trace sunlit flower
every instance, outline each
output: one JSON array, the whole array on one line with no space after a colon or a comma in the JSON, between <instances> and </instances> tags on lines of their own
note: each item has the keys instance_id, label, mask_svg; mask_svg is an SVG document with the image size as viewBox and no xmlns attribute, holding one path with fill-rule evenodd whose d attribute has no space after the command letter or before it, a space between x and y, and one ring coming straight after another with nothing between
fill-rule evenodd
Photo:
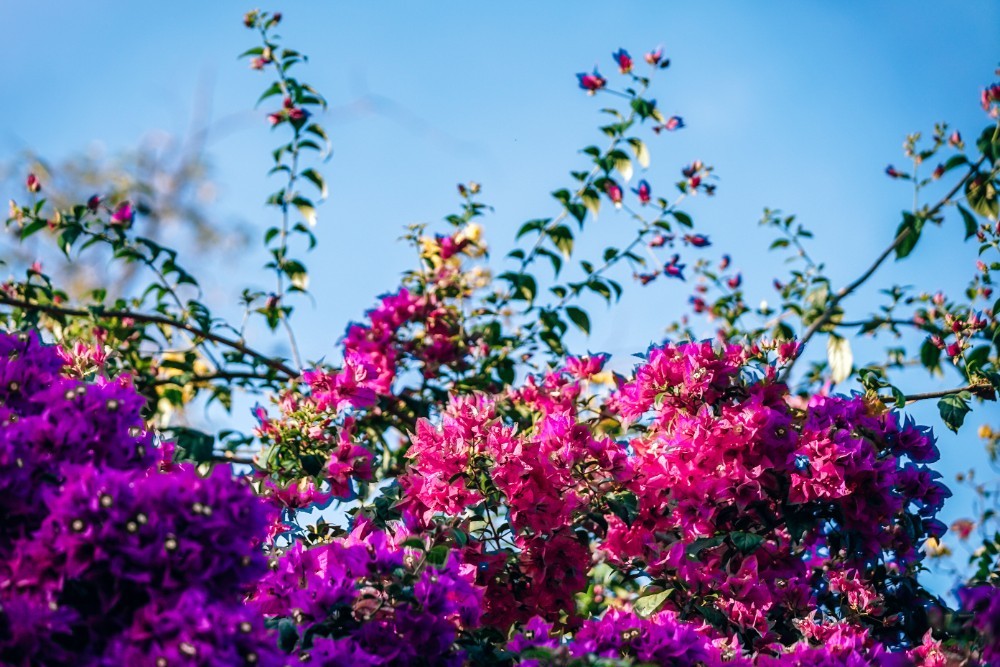
<instances>
[{"instance_id":1,"label":"sunlit flower","mask_svg":"<svg viewBox=\"0 0 1000 667\"><path fill-rule=\"evenodd\" d=\"M606 86L607 82L599 73L596 67L592 73L581 73L577 74L579 86L590 94L593 94Z\"/></svg>"}]
</instances>

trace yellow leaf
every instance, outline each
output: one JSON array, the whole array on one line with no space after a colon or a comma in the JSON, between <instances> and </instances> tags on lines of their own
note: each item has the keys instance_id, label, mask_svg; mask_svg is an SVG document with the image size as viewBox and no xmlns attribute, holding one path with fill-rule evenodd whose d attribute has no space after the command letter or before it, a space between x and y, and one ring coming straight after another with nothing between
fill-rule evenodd
<instances>
[{"instance_id":1,"label":"yellow leaf","mask_svg":"<svg viewBox=\"0 0 1000 667\"><path fill-rule=\"evenodd\" d=\"M828 341L828 359L831 370L831 378L834 383L840 383L850 377L853 366L853 354L848 340L839 336L831 335Z\"/></svg>"}]
</instances>

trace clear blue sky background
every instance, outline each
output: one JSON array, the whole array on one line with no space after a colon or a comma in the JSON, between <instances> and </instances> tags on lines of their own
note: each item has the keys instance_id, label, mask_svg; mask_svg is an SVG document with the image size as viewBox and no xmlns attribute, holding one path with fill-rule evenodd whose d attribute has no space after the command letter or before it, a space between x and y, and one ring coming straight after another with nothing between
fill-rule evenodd
<instances>
[{"instance_id":1,"label":"clear blue sky background","mask_svg":"<svg viewBox=\"0 0 1000 667\"><path fill-rule=\"evenodd\" d=\"M336 153L325 169L333 196L320 212L319 249L310 257L317 307L301 304L298 327L307 358L333 356L338 334L383 292L393 289L413 255L397 240L405 223L436 221L455 207L454 184L476 179L497 213L485 221L497 267L521 221L555 214L549 192L568 183L567 171L583 165L577 149L602 140L595 130L601 103L578 91L573 74L595 66L612 73L611 51L624 46L637 57L660 43L674 64L657 82L656 96L664 113L683 115L687 128L649 140L654 164L646 176L660 193L668 191L680 167L696 158L714 165L720 178L718 196L687 205L719 252L729 251L744 274L749 293L773 300L770 282L780 267L765 251L772 237L756 224L765 205L793 213L816 232L815 251L838 286L856 276L889 241L912 190L881 174L889 162L906 167L900 151L904 136L945 119L971 139L986 121L976 101L1000 59L1000 5L988 0L957 3L910 2L566 2L287 2L273 8L283 10L285 43L309 54L312 62L299 74L326 94L333 107L325 119ZM275 186L264 178L274 140L253 104L265 81L234 56L255 43L239 19L248 7L236 2L0 1L6 36L4 67L0 68L0 159L12 159L27 146L52 159L83 150L96 139L111 150L129 147L152 129L183 135L191 123L200 81L211 91L210 120L219 122L209 152L222 193L214 211L222 219L242 219L261 229L273 222L261 202ZM629 354L647 348L688 299L688 287L660 281L647 289L631 288L611 318L593 304L594 335L579 346L615 353L617 368L630 367ZM960 222L928 230L912 261L886 269L879 280L957 292L974 269L975 248L961 243ZM973 430L981 420L999 421L997 408L987 405L957 439L939 431L948 475L985 460ZM231 303L244 282L269 287L267 276L251 277L264 258L255 250L241 262L241 281L231 281L235 268L215 273L210 295L220 304ZM593 229L610 242L628 221L605 214ZM862 316L878 304L874 288L857 296L848 314ZM922 420L936 424L933 404L914 411ZM952 502L946 519L962 514L961 504ZM934 386L915 376L913 389Z\"/></svg>"}]
</instances>

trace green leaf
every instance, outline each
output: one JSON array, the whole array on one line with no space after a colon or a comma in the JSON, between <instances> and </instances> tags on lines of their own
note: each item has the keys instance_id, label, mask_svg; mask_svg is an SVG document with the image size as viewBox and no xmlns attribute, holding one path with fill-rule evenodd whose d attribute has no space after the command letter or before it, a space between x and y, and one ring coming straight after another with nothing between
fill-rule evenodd
<instances>
[{"instance_id":1,"label":"green leaf","mask_svg":"<svg viewBox=\"0 0 1000 667\"><path fill-rule=\"evenodd\" d=\"M849 340L834 334L831 334L828 340L828 359L831 370L831 378L833 382L839 384L848 378L851 374L853 366L853 355Z\"/></svg>"},{"instance_id":2,"label":"green leaf","mask_svg":"<svg viewBox=\"0 0 1000 667\"><path fill-rule=\"evenodd\" d=\"M970 212L960 205L956 206L962 217L965 227L965 238L966 240L973 236L975 236L978 230L979 225L974 216Z\"/></svg>"},{"instance_id":3,"label":"green leaf","mask_svg":"<svg viewBox=\"0 0 1000 667\"><path fill-rule=\"evenodd\" d=\"M933 374L942 374L940 359L942 350L934 345L930 339L925 339L921 345L920 352L920 363Z\"/></svg>"},{"instance_id":4,"label":"green leaf","mask_svg":"<svg viewBox=\"0 0 1000 667\"><path fill-rule=\"evenodd\" d=\"M281 85L277 82L275 82L267 89L262 94L258 99L255 106L259 106L261 102L273 96L278 95L282 93Z\"/></svg>"},{"instance_id":5,"label":"green leaf","mask_svg":"<svg viewBox=\"0 0 1000 667\"><path fill-rule=\"evenodd\" d=\"M942 420L949 429L957 433L959 428L963 425L966 416L971 410L967 400L969 396L968 392L963 392L956 395L945 396L938 402L938 406Z\"/></svg>"},{"instance_id":6,"label":"green leaf","mask_svg":"<svg viewBox=\"0 0 1000 667\"><path fill-rule=\"evenodd\" d=\"M547 234L555 245L567 260L571 256L574 244L574 237L570 228L565 225L559 225L554 228L548 230Z\"/></svg>"},{"instance_id":7,"label":"green leaf","mask_svg":"<svg viewBox=\"0 0 1000 667\"><path fill-rule=\"evenodd\" d=\"M637 615L643 618L648 618L659 610L674 591L673 587L662 591L646 595L637 599L633 604L633 608Z\"/></svg>"},{"instance_id":8,"label":"green leaf","mask_svg":"<svg viewBox=\"0 0 1000 667\"><path fill-rule=\"evenodd\" d=\"M278 621L278 645L281 650L287 653L291 652L299 641L299 635L295 623L289 618L283 618Z\"/></svg>"},{"instance_id":9,"label":"green leaf","mask_svg":"<svg viewBox=\"0 0 1000 667\"><path fill-rule=\"evenodd\" d=\"M622 154L614 158L614 167L621 175L625 182L629 182L633 174L633 168L631 160L626 155Z\"/></svg>"},{"instance_id":10,"label":"green leaf","mask_svg":"<svg viewBox=\"0 0 1000 667\"><path fill-rule=\"evenodd\" d=\"M427 562L438 567L443 566L447 560L449 552L448 546L442 544L434 547L427 551L425 557Z\"/></svg>"},{"instance_id":11,"label":"green leaf","mask_svg":"<svg viewBox=\"0 0 1000 667\"><path fill-rule=\"evenodd\" d=\"M596 220L600 207L600 195L592 188L588 188L579 194L583 204Z\"/></svg>"},{"instance_id":12,"label":"green leaf","mask_svg":"<svg viewBox=\"0 0 1000 667\"><path fill-rule=\"evenodd\" d=\"M975 212L985 217L996 218L1000 213L1000 201L997 196L997 192L993 182L981 175L966 182L965 192L968 203Z\"/></svg>"},{"instance_id":13,"label":"green leaf","mask_svg":"<svg viewBox=\"0 0 1000 667\"><path fill-rule=\"evenodd\" d=\"M905 234L898 243L896 249L896 255L897 259L902 259L908 256L914 249L919 239L923 226L924 222L922 218L918 218L909 212L904 212L903 217L903 221L897 229L896 236L898 238Z\"/></svg>"},{"instance_id":14,"label":"green leaf","mask_svg":"<svg viewBox=\"0 0 1000 667\"><path fill-rule=\"evenodd\" d=\"M590 333L590 320L588 314L580 308L573 306L568 306L566 309L566 315L573 323L585 333L589 335Z\"/></svg>"},{"instance_id":15,"label":"green leaf","mask_svg":"<svg viewBox=\"0 0 1000 667\"><path fill-rule=\"evenodd\" d=\"M534 220L529 220L522 225L515 236L515 240L519 239L523 236L533 231L541 230L551 222L551 219L536 219Z\"/></svg>"},{"instance_id":16,"label":"green leaf","mask_svg":"<svg viewBox=\"0 0 1000 667\"><path fill-rule=\"evenodd\" d=\"M643 169L648 168L650 161L650 155L647 147L645 143L639 139L635 138L630 138L628 142L632 148L635 154L636 160Z\"/></svg>"},{"instance_id":17,"label":"green leaf","mask_svg":"<svg viewBox=\"0 0 1000 667\"><path fill-rule=\"evenodd\" d=\"M328 195L328 191L326 183L322 176L313 168L309 168L302 171L300 175L315 185L320 192L320 198L325 200Z\"/></svg>"},{"instance_id":18,"label":"green leaf","mask_svg":"<svg viewBox=\"0 0 1000 667\"><path fill-rule=\"evenodd\" d=\"M315 227L317 221L316 210L314 206L309 203L301 202L295 204L296 208L305 221L309 224L310 227Z\"/></svg>"},{"instance_id":19,"label":"green leaf","mask_svg":"<svg viewBox=\"0 0 1000 667\"><path fill-rule=\"evenodd\" d=\"M715 536L696 539L686 546L686 555L693 560L697 560L700 552L706 549L716 547L722 544L725 539L725 535L717 535Z\"/></svg>"},{"instance_id":20,"label":"green leaf","mask_svg":"<svg viewBox=\"0 0 1000 667\"><path fill-rule=\"evenodd\" d=\"M738 531L729 534L736 548L745 554L750 553L757 549L764 541L764 536L756 534Z\"/></svg>"},{"instance_id":21,"label":"green leaf","mask_svg":"<svg viewBox=\"0 0 1000 667\"><path fill-rule=\"evenodd\" d=\"M689 228L693 227L693 222L691 217L687 214L681 211L671 211L671 215L676 219L678 223L684 226Z\"/></svg>"}]
</instances>

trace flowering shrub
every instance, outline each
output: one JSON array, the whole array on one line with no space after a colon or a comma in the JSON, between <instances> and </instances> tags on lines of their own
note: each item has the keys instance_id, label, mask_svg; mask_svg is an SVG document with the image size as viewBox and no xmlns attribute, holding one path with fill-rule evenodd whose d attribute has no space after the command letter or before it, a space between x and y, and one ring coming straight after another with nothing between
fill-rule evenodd
<instances>
[{"instance_id":1,"label":"flowering shrub","mask_svg":"<svg viewBox=\"0 0 1000 667\"><path fill-rule=\"evenodd\" d=\"M680 169L674 202L658 197L647 179L625 185L650 159L643 133L682 130L682 118L664 116L646 90L670 63L658 49L638 61L622 48L612 55L625 87L619 91L597 70L576 75L582 91L626 100L602 129L610 145L585 147L589 170L572 172L573 186L552 193L559 212L521 225L511 269L493 277L487 265L479 184L460 185L461 208L442 233L412 226L406 235L420 263L340 340L339 364L302 364L291 323L294 295L308 290L308 272L296 244L312 244L317 203L296 188L306 186L325 198L328 185L305 155L329 150L317 118L326 101L292 74L305 57L278 44L279 14L253 11L243 20L262 40L245 54L252 70L275 74L260 100L281 99L265 120L288 137L271 155L284 185L267 200L281 222L264 232L274 292L243 292L246 314L287 335L290 360L263 355L211 314L175 252L133 232L142 212L126 198L52 210L36 174L25 181L32 204L13 204L7 226L25 237L48 232L66 253L96 244L151 271L152 283L141 295L108 303L101 289L78 308L37 264L0 294L9 333L0 334L0 624L0 658L6 664L289 665L988 665L1000 661L999 534L985 539L956 609L924 587L919 576L949 530L937 517L950 492L932 466L940 456L933 433L903 412L908 403L938 397L943 423L957 431L975 400L992 400L999 385L996 306L982 310L997 264L982 264L963 301L890 289L892 306L858 324L844 320L843 304L891 255L904 258L960 190L969 208L956 207L981 255L997 251L998 125L988 127L968 157L961 136L939 125L928 149L908 138L913 175L889 167L890 178L913 181L916 192L955 169L962 173L945 198L905 214L893 241L864 275L836 292L804 247L809 231L772 211L763 219L805 265L779 284L781 312L748 308L730 256L715 264L698 255L713 243L679 207L688 197L714 194L713 168L696 159ZM692 310L719 326L715 340L695 340L686 317L670 325L674 338L653 345L628 376L608 371L609 356L571 354L570 325L589 333L584 293L613 302L624 289L614 273L624 263L640 285L693 278ZM916 363L938 371L944 351L965 384L928 394L905 394L888 363L855 368L846 329L896 333L904 325L925 334ZM205 401L229 406L235 389L258 396L253 433L209 435L176 420L185 407ZM635 221L635 238L575 267L574 243L606 202ZM799 378L792 373L817 335L826 336L828 356ZM944 150L953 154L921 180L915 168ZM983 92L982 107L995 120L994 85ZM534 271L539 258L552 264L549 280ZM831 391L853 377L858 391ZM975 521L954 529L967 540ZM910 320L892 313L914 307Z\"/></svg>"}]
</instances>

